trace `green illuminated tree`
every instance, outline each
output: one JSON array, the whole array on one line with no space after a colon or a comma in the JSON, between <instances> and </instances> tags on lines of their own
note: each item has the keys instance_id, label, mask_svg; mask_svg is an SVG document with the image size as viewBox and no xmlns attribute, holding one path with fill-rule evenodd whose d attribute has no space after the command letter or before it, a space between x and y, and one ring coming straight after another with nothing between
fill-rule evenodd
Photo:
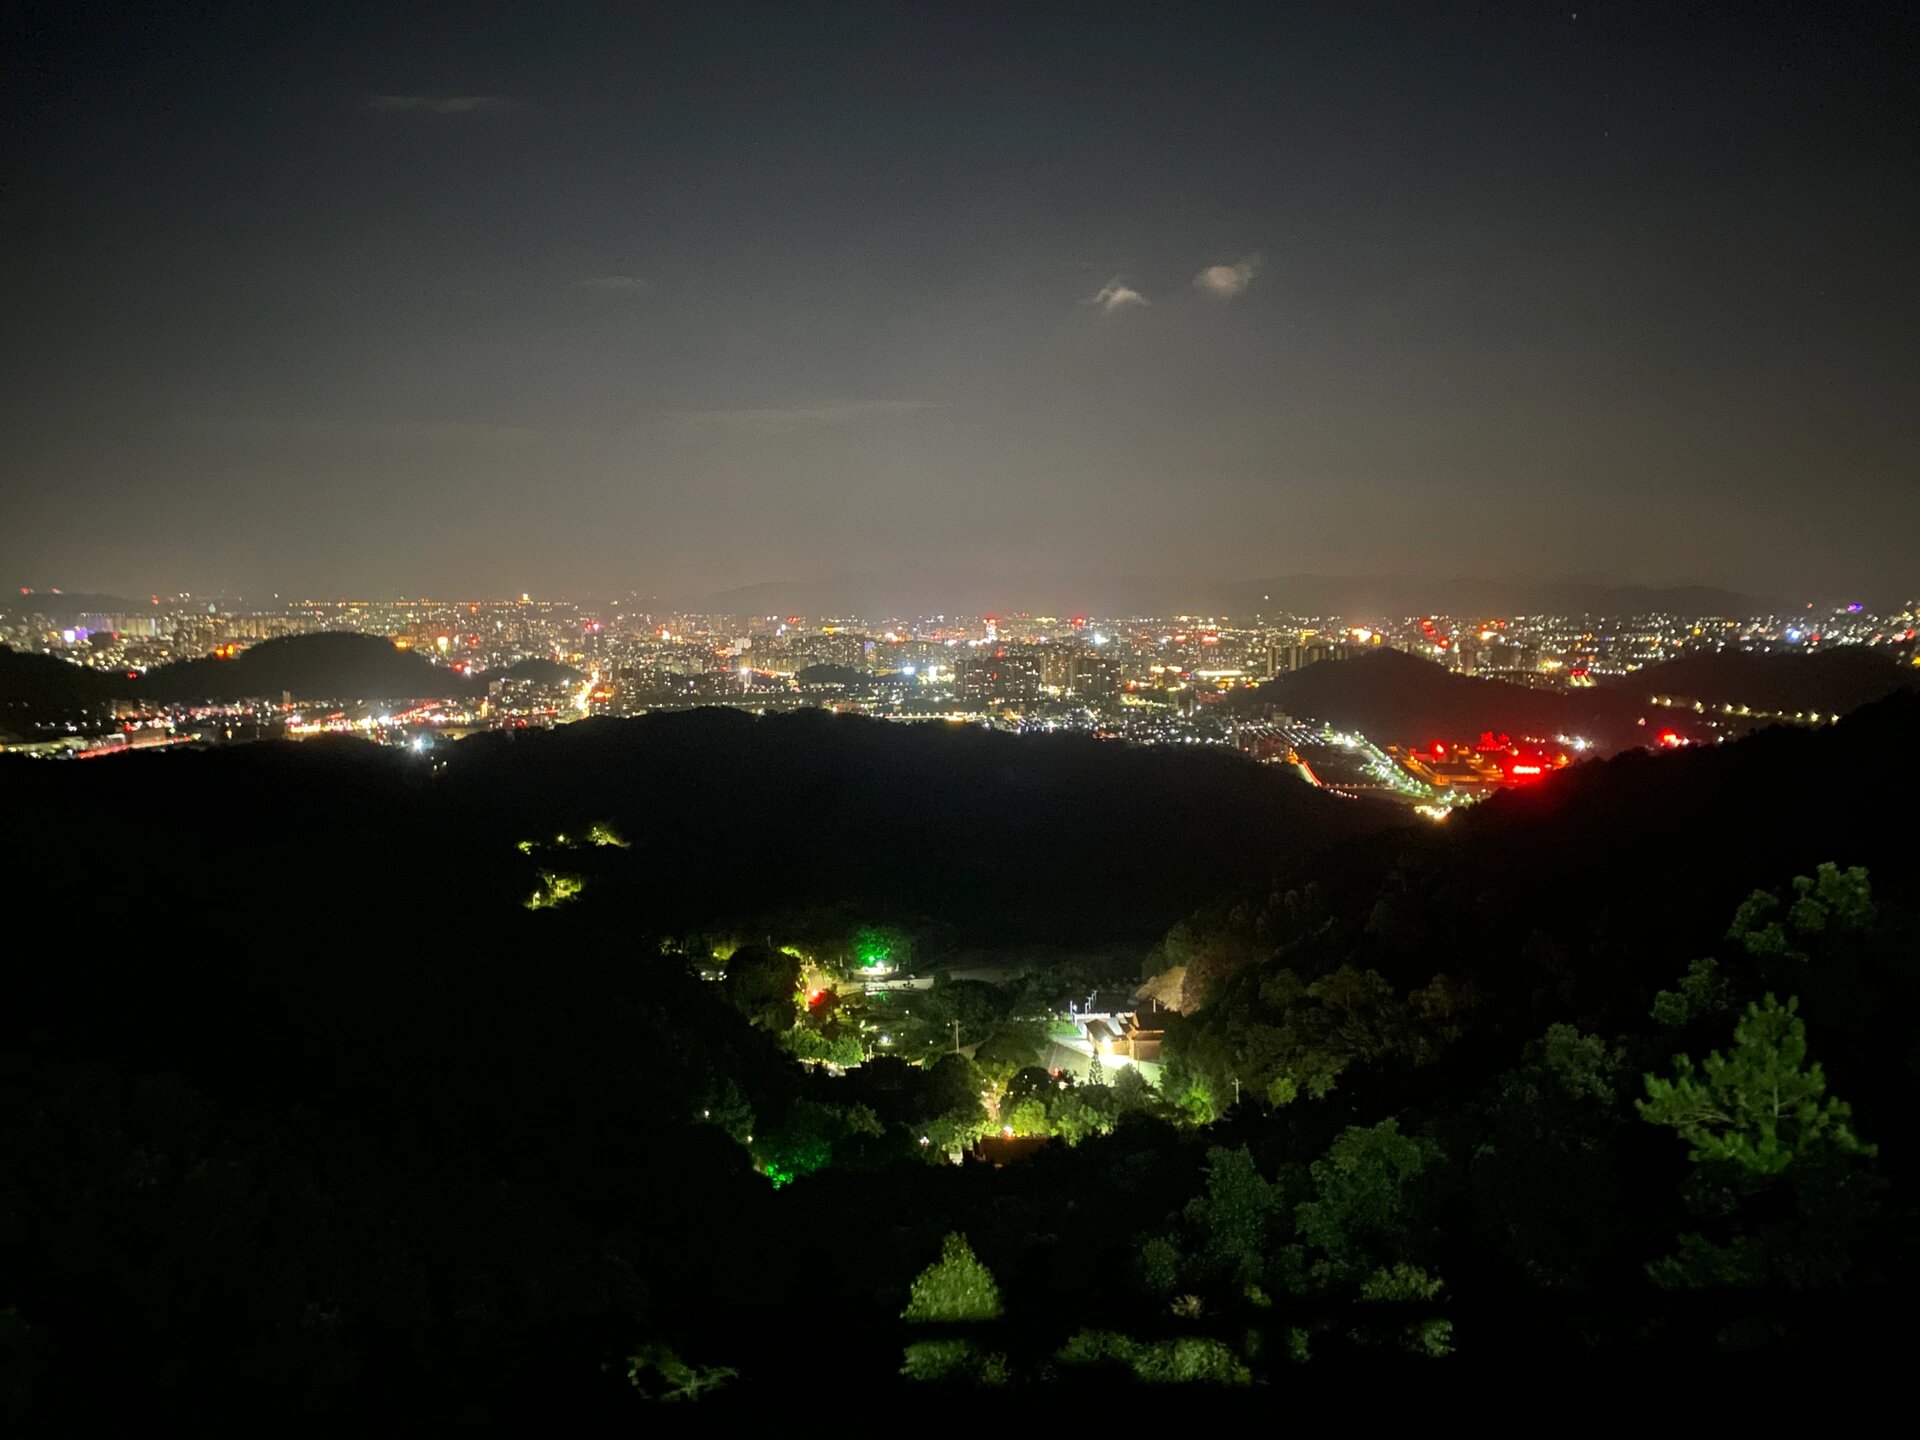
<instances>
[{"instance_id":1,"label":"green illuminated tree","mask_svg":"<svg viewBox=\"0 0 1920 1440\"><path fill-rule=\"evenodd\" d=\"M721 1388L737 1377L737 1371L728 1367L701 1367L688 1364L669 1346L649 1345L629 1359L628 1376L633 1387L647 1399L671 1402L697 1400Z\"/></svg>"},{"instance_id":2,"label":"green illuminated tree","mask_svg":"<svg viewBox=\"0 0 1920 1440\"><path fill-rule=\"evenodd\" d=\"M1184 1213L1200 1239L1197 1258L1201 1266L1242 1290L1265 1282L1271 1229L1285 1209L1282 1188L1261 1176L1247 1147L1232 1149L1216 1147L1209 1150L1206 1165L1206 1191L1189 1202Z\"/></svg>"},{"instance_id":3,"label":"green illuminated tree","mask_svg":"<svg viewBox=\"0 0 1920 1440\"><path fill-rule=\"evenodd\" d=\"M1609 1047L1598 1035L1584 1034L1569 1024L1550 1025L1541 1039L1529 1046L1526 1054L1532 1065L1520 1075L1540 1090L1550 1089L1571 1102L1585 1101L1610 1107L1617 1099L1616 1082L1624 1062L1624 1052L1617 1047Z\"/></svg>"},{"instance_id":4,"label":"green illuminated tree","mask_svg":"<svg viewBox=\"0 0 1920 1440\"><path fill-rule=\"evenodd\" d=\"M1729 987L1713 958L1694 959L1674 990L1661 990L1655 996L1650 1015L1661 1024L1674 1029L1683 1028L1726 1008Z\"/></svg>"},{"instance_id":5,"label":"green illuminated tree","mask_svg":"<svg viewBox=\"0 0 1920 1440\"><path fill-rule=\"evenodd\" d=\"M1045 1101L1035 1095L1014 1103L1003 1115L1004 1124L1010 1128L1016 1136L1027 1137L1049 1135L1049 1119Z\"/></svg>"},{"instance_id":6,"label":"green illuminated tree","mask_svg":"<svg viewBox=\"0 0 1920 1440\"><path fill-rule=\"evenodd\" d=\"M1673 1129L1687 1143L1694 1168L1682 1187L1689 1206L1704 1221L1703 1230L1681 1235L1677 1251L1648 1267L1657 1283L1671 1288L1740 1287L1815 1288L1844 1282L1857 1271L1864 1225L1875 1211L1880 1184L1871 1164L1877 1150L1853 1134L1850 1106L1827 1095L1823 1068L1808 1061L1805 1029L1793 998L1784 1007L1771 994L1749 1006L1736 1027L1730 1052L1713 1051L1698 1068L1688 1056L1676 1056L1673 1079L1645 1076L1648 1098L1637 1105L1644 1120Z\"/></svg>"},{"instance_id":7,"label":"green illuminated tree","mask_svg":"<svg viewBox=\"0 0 1920 1440\"><path fill-rule=\"evenodd\" d=\"M973 1059L983 1074L995 1084L1004 1084L1021 1069L1034 1065L1041 1047L1047 1040L1043 1029L1021 1022L1009 1022L1003 1024L975 1049Z\"/></svg>"},{"instance_id":8,"label":"green illuminated tree","mask_svg":"<svg viewBox=\"0 0 1920 1440\"><path fill-rule=\"evenodd\" d=\"M1211 1086L1203 1079L1194 1081L1176 1103L1190 1123L1203 1126L1211 1124L1218 1116L1218 1106Z\"/></svg>"},{"instance_id":9,"label":"green illuminated tree","mask_svg":"<svg viewBox=\"0 0 1920 1440\"><path fill-rule=\"evenodd\" d=\"M1136 1066L1129 1065L1119 1070L1110 1087L1113 1099L1113 1107L1116 1114L1137 1113L1150 1113L1158 1106L1158 1093L1152 1084Z\"/></svg>"},{"instance_id":10,"label":"green illuminated tree","mask_svg":"<svg viewBox=\"0 0 1920 1440\"><path fill-rule=\"evenodd\" d=\"M1363 1301L1408 1304L1436 1300L1443 1288L1442 1282L1419 1267L1403 1263L1379 1268L1362 1283L1360 1293ZM1399 1328L1398 1334L1403 1348L1420 1355L1438 1358L1452 1353L1452 1322L1438 1316L1411 1320Z\"/></svg>"},{"instance_id":11,"label":"green illuminated tree","mask_svg":"<svg viewBox=\"0 0 1920 1440\"><path fill-rule=\"evenodd\" d=\"M554 908L578 898L584 888L584 880L577 875L542 869L540 873L539 884L532 896L525 902L527 908L536 910Z\"/></svg>"},{"instance_id":12,"label":"green illuminated tree","mask_svg":"<svg viewBox=\"0 0 1920 1440\"><path fill-rule=\"evenodd\" d=\"M1310 1168L1316 1194L1295 1208L1295 1228L1307 1248L1308 1275L1316 1285L1327 1286L1356 1285L1381 1266L1396 1263L1423 1249L1422 1216L1426 1178L1441 1157L1433 1142L1401 1134L1394 1119L1368 1127L1348 1127Z\"/></svg>"},{"instance_id":13,"label":"green illuminated tree","mask_svg":"<svg viewBox=\"0 0 1920 1440\"><path fill-rule=\"evenodd\" d=\"M1056 1090L1046 1103L1047 1132L1074 1145L1094 1134L1104 1133L1111 1128L1111 1119L1101 1105L1091 1102L1077 1089ZM1094 1093L1102 1102L1106 1099L1105 1087L1096 1087Z\"/></svg>"},{"instance_id":14,"label":"green illuminated tree","mask_svg":"<svg viewBox=\"0 0 1920 1440\"><path fill-rule=\"evenodd\" d=\"M1697 1163L1728 1162L1758 1176L1782 1173L1805 1148L1826 1145L1841 1153L1873 1156L1875 1149L1860 1142L1849 1127L1851 1109L1845 1102L1827 1097L1825 1075L1819 1063L1808 1064L1804 1025L1797 1015L1797 998L1782 1007L1771 993L1749 1007L1736 1027L1731 1054L1711 1053L1697 1070L1689 1056L1675 1056L1675 1076L1669 1081L1650 1074L1645 1079L1648 1098L1636 1104L1641 1115L1651 1123L1674 1128L1690 1146L1690 1158Z\"/></svg>"},{"instance_id":15,"label":"green illuminated tree","mask_svg":"<svg viewBox=\"0 0 1920 1440\"><path fill-rule=\"evenodd\" d=\"M781 1037L782 1042L795 1057L804 1061L827 1062L832 1048L831 1044L819 1030L800 1026Z\"/></svg>"},{"instance_id":16,"label":"green illuminated tree","mask_svg":"<svg viewBox=\"0 0 1920 1440\"><path fill-rule=\"evenodd\" d=\"M906 931L890 926L866 926L857 931L853 939L854 964L861 968L882 968L907 969L912 959L912 938Z\"/></svg>"},{"instance_id":17,"label":"green illuminated tree","mask_svg":"<svg viewBox=\"0 0 1920 1440\"><path fill-rule=\"evenodd\" d=\"M957 1108L937 1116L926 1123L924 1131L930 1153L935 1156L944 1156L963 1151L994 1130L992 1123L980 1102L976 1100L971 1103L971 1109Z\"/></svg>"},{"instance_id":18,"label":"green illuminated tree","mask_svg":"<svg viewBox=\"0 0 1920 1440\"><path fill-rule=\"evenodd\" d=\"M1554 1025L1525 1049L1522 1065L1501 1076L1493 1088L1447 1127L1460 1138L1473 1214L1485 1240L1537 1285L1554 1287L1586 1285L1615 1260L1608 1247L1616 1242L1626 1204L1619 1158L1619 1136L1631 1115L1619 1098L1628 1073L1624 1051L1570 1025Z\"/></svg>"},{"instance_id":19,"label":"green illuminated tree","mask_svg":"<svg viewBox=\"0 0 1920 1440\"><path fill-rule=\"evenodd\" d=\"M928 1106L933 1113L943 1113L966 1108L969 1104L977 1106L988 1087L988 1081L975 1063L963 1055L948 1053L928 1067Z\"/></svg>"},{"instance_id":20,"label":"green illuminated tree","mask_svg":"<svg viewBox=\"0 0 1920 1440\"><path fill-rule=\"evenodd\" d=\"M1138 1381L1149 1384L1245 1385L1251 1383L1251 1371L1229 1347L1217 1339L1197 1336L1181 1336L1153 1342L1142 1342L1120 1333L1084 1329L1073 1336L1054 1358L1062 1366L1128 1372Z\"/></svg>"},{"instance_id":21,"label":"green illuminated tree","mask_svg":"<svg viewBox=\"0 0 1920 1440\"><path fill-rule=\"evenodd\" d=\"M872 1110L862 1105L843 1106L827 1105L803 1099L796 1102L782 1119L758 1138L756 1148L767 1176L778 1188L794 1179L820 1171L834 1163L837 1147L842 1150L859 1136L877 1137L885 1132Z\"/></svg>"},{"instance_id":22,"label":"green illuminated tree","mask_svg":"<svg viewBox=\"0 0 1920 1440\"><path fill-rule=\"evenodd\" d=\"M908 1323L949 1325L993 1321L1004 1313L998 1288L990 1270L976 1257L963 1233L951 1232L944 1238L941 1258L915 1278L903 1316ZM906 1347L902 1373L918 1381L965 1381L984 1384L1004 1383L1008 1375L1004 1356L984 1352L969 1339L957 1337L913 1342Z\"/></svg>"},{"instance_id":23,"label":"green illuminated tree","mask_svg":"<svg viewBox=\"0 0 1920 1440\"><path fill-rule=\"evenodd\" d=\"M1808 958L1801 946L1828 932L1857 932L1869 928L1877 917L1867 870L1858 866L1843 870L1831 862L1818 865L1815 876L1795 876L1787 898L1757 890L1739 908L1727 935L1753 957Z\"/></svg>"},{"instance_id":24,"label":"green illuminated tree","mask_svg":"<svg viewBox=\"0 0 1920 1440\"><path fill-rule=\"evenodd\" d=\"M862 1063L865 1058L865 1052L857 1036L849 1031L843 1031L830 1042L826 1058L830 1063L844 1067L851 1067Z\"/></svg>"},{"instance_id":25,"label":"green illuminated tree","mask_svg":"<svg viewBox=\"0 0 1920 1440\"><path fill-rule=\"evenodd\" d=\"M1212 1122L1218 1113L1213 1085L1209 1075L1183 1051L1176 1051L1170 1058L1162 1073L1161 1096L1181 1117L1191 1124L1204 1125Z\"/></svg>"},{"instance_id":26,"label":"green illuminated tree","mask_svg":"<svg viewBox=\"0 0 1920 1440\"><path fill-rule=\"evenodd\" d=\"M1183 1256L1178 1244L1171 1236L1154 1236L1141 1241L1138 1260L1141 1281L1150 1293L1164 1297L1172 1295L1181 1282Z\"/></svg>"},{"instance_id":27,"label":"green illuminated tree","mask_svg":"<svg viewBox=\"0 0 1920 1440\"><path fill-rule=\"evenodd\" d=\"M941 1258L915 1278L903 1316L910 1323L985 1321L999 1318L1003 1311L997 1284L990 1270L976 1256L963 1232L951 1232L944 1238Z\"/></svg>"},{"instance_id":28,"label":"green illuminated tree","mask_svg":"<svg viewBox=\"0 0 1920 1440\"><path fill-rule=\"evenodd\" d=\"M727 1000L754 1024L778 1031L785 1031L795 1024L801 980L801 960L787 952L762 945L744 945L733 951L727 960L721 989Z\"/></svg>"}]
</instances>

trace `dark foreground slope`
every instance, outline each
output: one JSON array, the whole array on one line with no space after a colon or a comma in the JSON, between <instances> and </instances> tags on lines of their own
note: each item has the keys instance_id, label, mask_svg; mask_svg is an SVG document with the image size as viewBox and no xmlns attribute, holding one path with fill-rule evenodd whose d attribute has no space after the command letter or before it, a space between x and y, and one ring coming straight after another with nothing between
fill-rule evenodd
<instances>
[{"instance_id":1,"label":"dark foreground slope","mask_svg":"<svg viewBox=\"0 0 1920 1440\"><path fill-rule=\"evenodd\" d=\"M664 1345L694 1365L738 1371L717 1406L928 1405L898 1389L908 1285L961 1230L997 1280L1006 1314L981 1333L1019 1380L1054 1378L1076 1406L1163 1374L1257 1380L1245 1418L1400 1384L1425 1398L1569 1376L1575 1393L1654 1379L1709 1383L1843 1361L1862 1387L1873 1294L1903 1295L1916 1272L1896 1241L1911 1210L1912 875L1898 864L1905 798L1864 765L1913 748L1920 706L1894 700L1826 733L1770 735L1723 750L1581 767L1452 826L1362 834L1313 854L1247 859L1288 876L1214 922L1250 947L1173 1046L1163 1095L1081 1096L1045 1079L1047 1110L1121 1118L1005 1171L926 1163L931 1074L872 1063L839 1080L803 1075L769 1032L659 952L637 905L598 902L621 872L589 873L581 902L537 913L521 905L536 863L511 843L528 828L611 818L636 830L623 862L669 864L675 837L748 896L783 849L808 886L913 883L917 844L949 864L1010 828L1009 870L1058 843L1101 847L1056 876L1128 909L1148 864L1109 857L1147 844L1158 866L1229 880L1234 864L1177 851L1304 816L1239 765L1217 775L1252 794L1245 811L1168 758L833 722L687 716L457 750L447 769L363 746L255 747L68 767L5 765L5 864L20 918L0 1036L0 1337L12 1414L75 1431L235 1410L250 1420L393 1430L467 1423L633 1431L648 1422L627 1358ZM1638 1073L1728 1043L1738 1005L1791 981L1804 999L1810 1043L1880 1155L1856 1189L1858 1155L1756 1181L1723 1215L1696 1215L1686 1143L1633 1111ZM1741 957L1724 939L1731 907L1826 860L1872 868L1878 913L1793 939L1812 959ZM1791 1293L1658 1289L1647 1263L1752 1214L1771 1257L1808 1258ZM1667 1028L1648 1019L1652 994L1702 954L1721 954L1729 993ZM1276 1094L1261 1063L1341 1065L1323 1096ZM1174 805L1175 777L1229 817L1214 833ZM900 796L871 833L834 806ZM956 1061L941 1074L969 1105L984 1077ZM1348 980L1299 999L1342 968L1378 970L1382 986ZM814 1172L775 1189L774 1166L800 1155ZM1799 1202L1825 1203L1809 1250Z\"/></svg>"},{"instance_id":2,"label":"dark foreground slope","mask_svg":"<svg viewBox=\"0 0 1920 1440\"><path fill-rule=\"evenodd\" d=\"M1439 828L1362 840L1301 866L1269 891L1215 907L1176 927L1161 951L1189 1013L1170 1023L1166 1098L1201 1116L1231 1109L1231 1123L1305 1236L1318 1233L1333 1173L1303 1163L1335 1152L1377 1191L1365 1205L1397 1212L1391 1243L1369 1245L1370 1264L1407 1264L1445 1283L1460 1330L1557 1366L1595 1346L1640 1375L1687 1352L1717 1365L1734 1356L1844 1357L1871 1377L1881 1355L1874 1298L1910 1285L1919 1258L1909 1240L1920 1167L1907 1120L1920 1096L1919 896L1906 791L1886 778L1920 739L1920 697L1895 696L1824 732L1774 730L1715 750L1584 763L1533 791L1510 793ZM1206 1233L1179 1232L1194 1280L1207 1277ZM1249 1270L1264 1285L1299 1285L1300 1273L1264 1260ZM1662 1101L1647 1077L1687 1080Z\"/></svg>"},{"instance_id":3,"label":"dark foreground slope","mask_svg":"<svg viewBox=\"0 0 1920 1440\"><path fill-rule=\"evenodd\" d=\"M239 747L82 766L0 762L7 803L1 862L19 899L11 997L0 1018L0 1275L32 1413L106 1423L215 1399L260 1413L545 1419L634 1403L620 1360L646 1340L728 1335L776 1354L810 1282L748 1149L809 1124L792 1060L656 946L660 933L776 902L928 909L963 932L1150 937L1197 898L1379 818L1237 760L810 716L768 719L708 711L460 746L446 765L353 742ZM595 820L623 826L633 848L605 851L578 912L525 909L538 866L514 842Z\"/></svg>"},{"instance_id":4,"label":"dark foreground slope","mask_svg":"<svg viewBox=\"0 0 1920 1440\"><path fill-rule=\"evenodd\" d=\"M1729 744L1678 753L1635 752L1576 764L1540 786L1507 791L1443 824L1364 838L1289 868L1271 888L1206 907L1178 927L1160 959L1189 965L1189 1009L1214 998L1244 968L1275 957L1315 972L1344 964L1375 970L1403 987L1423 983L1441 969L1482 992L1487 1022L1521 1034L1547 1016L1616 1028L1642 1017L1653 993L1723 936L1729 917L1753 890L1830 863L1867 868L1879 890L1903 903L1920 901L1906 786L1890 781L1920 738L1920 696L1897 694L1824 731L1777 727Z\"/></svg>"},{"instance_id":5,"label":"dark foreground slope","mask_svg":"<svg viewBox=\"0 0 1920 1440\"><path fill-rule=\"evenodd\" d=\"M18 763L5 773L13 826L55 870L47 884L100 876L95 905L131 917L214 883L229 905L250 905L255 891L311 888L364 916L404 907L447 917L528 894L535 870L515 845L609 821L630 846L577 858L596 875L595 898L641 929L683 931L818 907L853 907L871 920L931 919L965 940L1148 941L1205 897L1259 880L1281 862L1338 839L1401 822L1394 813L1347 802L1230 755L1181 749L1134 750L1073 737L1017 739L968 727L898 725L813 711L765 718L716 709L471 738L443 762L360 746L273 745L112 760L110 775Z\"/></svg>"},{"instance_id":6,"label":"dark foreground slope","mask_svg":"<svg viewBox=\"0 0 1920 1440\"><path fill-rule=\"evenodd\" d=\"M924 914L974 940L1109 941L1154 934L1198 897L1269 874L1276 864L1344 837L1403 823L1393 812L1355 805L1228 754L1182 748L1123 748L1075 736L1015 738L970 727L892 724L816 711L758 718L733 710L708 710L481 738L462 744L436 783L437 799L468 833L509 841L605 819L632 847L605 857L635 913L691 924L822 905L851 905L897 919Z\"/></svg>"}]
</instances>

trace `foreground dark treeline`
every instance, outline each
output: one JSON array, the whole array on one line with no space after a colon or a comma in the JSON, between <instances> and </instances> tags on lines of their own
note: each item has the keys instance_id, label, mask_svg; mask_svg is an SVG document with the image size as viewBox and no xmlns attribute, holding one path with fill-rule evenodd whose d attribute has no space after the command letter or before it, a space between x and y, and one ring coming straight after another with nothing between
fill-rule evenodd
<instances>
[{"instance_id":1,"label":"foreground dark treeline","mask_svg":"<svg viewBox=\"0 0 1920 1440\"><path fill-rule=\"evenodd\" d=\"M131 913L217 882L224 906L284 911L275 897L291 887L309 912L328 894L357 934L377 935L390 911L429 912L437 923L526 894L533 872L514 846L607 821L631 844L575 860L605 883L594 890L642 934L760 918L772 912L852 903L869 919L929 915L967 940L1150 940L1199 902L1266 879L1280 863L1341 838L1401 824L1398 812L1333 797L1227 753L1189 748L1130 750L1071 735L1023 740L970 727L899 725L814 711L761 718L723 709L478 736L457 746L444 765L348 742L261 746L95 763L85 775L18 762L5 772L12 825L49 867L34 883L68 887L98 865L93 904ZM234 924L212 913L195 924Z\"/></svg>"},{"instance_id":2,"label":"foreground dark treeline","mask_svg":"<svg viewBox=\"0 0 1920 1440\"><path fill-rule=\"evenodd\" d=\"M1608 761L1439 828L1405 830L1232 761L802 717L694 714L458 748L446 767L361 746L260 747L4 770L7 869L22 916L0 1042L0 1369L12 1414L74 1427L226 1407L391 1426L451 1420L629 1426L653 1396L712 1384L714 1407L783 1406L826 1385L895 1386L904 1358L956 1380L1267 1381L1334 1401L1356 1382L1459 1386L1495 1375L1764 1376L1779 1351L1860 1361L1887 1337L1876 1303L1910 1284L1916 901L1902 795L1884 776L1920 735L1915 704L1891 700L1824 734L1770 733L1714 753ZM1096 933L1148 949L1179 914L1154 963L1183 962L1205 1004L1175 1027L1165 1088L1099 1096L1106 1130L1000 1171L929 1163L918 1136L979 1083L966 1061L806 1073L731 988L697 981L661 937L894 893L896 912L986 937ZM1768 991L1792 998L1825 1081L1777 1169L1691 1155L1684 1130L1635 1110L1643 1073L1722 1049ZM578 903L526 909L538 866L514 841L608 820L630 844L584 854ZM907 1323L914 1282L962 1232L995 1290Z\"/></svg>"}]
</instances>

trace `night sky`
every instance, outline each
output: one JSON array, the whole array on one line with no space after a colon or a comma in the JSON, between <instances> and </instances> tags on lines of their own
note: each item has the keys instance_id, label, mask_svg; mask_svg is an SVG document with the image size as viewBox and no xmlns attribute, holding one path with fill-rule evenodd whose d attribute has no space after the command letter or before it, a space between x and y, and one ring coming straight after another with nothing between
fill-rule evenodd
<instances>
[{"instance_id":1,"label":"night sky","mask_svg":"<svg viewBox=\"0 0 1920 1440\"><path fill-rule=\"evenodd\" d=\"M1536 577L1576 572L1897 599L1920 588L1920 134L1914 6L1624 5L846 6L29 4L5 22L1 580L74 589L413 594L673 592L915 566L1244 577L1298 572Z\"/></svg>"}]
</instances>

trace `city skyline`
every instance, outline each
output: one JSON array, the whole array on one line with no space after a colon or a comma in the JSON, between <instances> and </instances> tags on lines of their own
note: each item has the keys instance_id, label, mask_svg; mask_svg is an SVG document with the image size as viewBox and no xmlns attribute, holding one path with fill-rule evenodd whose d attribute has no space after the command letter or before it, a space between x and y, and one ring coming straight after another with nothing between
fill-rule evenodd
<instances>
[{"instance_id":1,"label":"city skyline","mask_svg":"<svg viewBox=\"0 0 1920 1440\"><path fill-rule=\"evenodd\" d=\"M582 9L542 16L464 6L459 27L377 6L165 14L114 6L36 16L9 48L11 146L7 235L9 492L0 573L73 589L492 594L648 591L674 597L919 567L1143 576L1616 574L1626 583L1719 585L1766 597L1903 596L1913 588L1920 448L1910 421L1917 291L1901 238L1917 228L1906 141L1915 110L1891 11L1671 13L1604 5L1453 15L1411 5L1260 15L1225 7L1174 12Z\"/></svg>"},{"instance_id":2,"label":"city skyline","mask_svg":"<svg viewBox=\"0 0 1920 1440\"><path fill-rule=\"evenodd\" d=\"M120 592L26 583L0 588L0 613L119 611L209 603L267 610L346 603L404 604L409 602L507 604L521 602L765 618L790 615L876 620L951 616L1096 614L1108 617L1355 615L1379 618L1424 615L1584 614L1625 618L1658 613L1749 617L1857 607L1876 613L1911 609L1912 597L1900 589L1880 594L1838 586L1813 595L1756 594L1699 583L1643 584L1595 573L1523 577L1296 574L1262 579L1199 575L1071 575L1040 572L988 572L932 569L769 581L727 588L664 593L637 587L562 587L553 591L457 589L430 593L423 587L358 592L124 587Z\"/></svg>"}]
</instances>

